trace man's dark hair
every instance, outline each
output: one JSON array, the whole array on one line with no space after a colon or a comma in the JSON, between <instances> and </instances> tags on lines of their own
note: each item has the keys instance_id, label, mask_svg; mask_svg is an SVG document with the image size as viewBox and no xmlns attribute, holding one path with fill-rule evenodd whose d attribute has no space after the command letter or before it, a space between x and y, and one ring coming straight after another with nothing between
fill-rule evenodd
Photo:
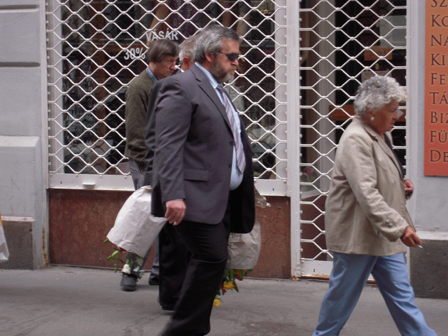
<instances>
[{"instance_id":1,"label":"man's dark hair","mask_svg":"<svg viewBox=\"0 0 448 336\"><path fill-rule=\"evenodd\" d=\"M166 39L158 39L151 44L147 53L147 59L148 63L151 62L155 62L160 63L165 56L171 56L176 57L179 53L179 48L178 44L170 40Z\"/></svg>"}]
</instances>

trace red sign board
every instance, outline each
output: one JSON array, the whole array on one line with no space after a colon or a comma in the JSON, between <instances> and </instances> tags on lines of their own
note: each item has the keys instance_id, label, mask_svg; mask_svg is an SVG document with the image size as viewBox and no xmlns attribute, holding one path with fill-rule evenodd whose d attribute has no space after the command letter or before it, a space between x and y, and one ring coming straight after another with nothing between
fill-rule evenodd
<instances>
[{"instance_id":1,"label":"red sign board","mask_svg":"<svg viewBox=\"0 0 448 336\"><path fill-rule=\"evenodd\" d=\"M448 176L448 0L426 0L426 20L425 43L425 117L424 175L436 176Z\"/></svg>"}]
</instances>

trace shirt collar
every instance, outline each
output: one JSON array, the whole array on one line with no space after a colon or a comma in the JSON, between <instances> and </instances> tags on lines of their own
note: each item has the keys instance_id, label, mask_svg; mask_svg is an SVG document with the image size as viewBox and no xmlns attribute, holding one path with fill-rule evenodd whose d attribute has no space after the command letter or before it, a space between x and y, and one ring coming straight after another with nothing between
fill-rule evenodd
<instances>
[{"instance_id":1,"label":"shirt collar","mask_svg":"<svg viewBox=\"0 0 448 336\"><path fill-rule=\"evenodd\" d=\"M215 91L219 84L210 72L206 69L200 64L197 61L196 63L197 67L206 75L210 82Z\"/></svg>"},{"instance_id":2,"label":"shirt collar","mask_svg":"<svg viewBox=\"0 0 448 336\"><path fill-rule=\"evenodd\" d=\"M146 71L147 73L154 82L157 82L159 79L150 68L149 65L146 69Z\"/></svg>"}]
</instances>

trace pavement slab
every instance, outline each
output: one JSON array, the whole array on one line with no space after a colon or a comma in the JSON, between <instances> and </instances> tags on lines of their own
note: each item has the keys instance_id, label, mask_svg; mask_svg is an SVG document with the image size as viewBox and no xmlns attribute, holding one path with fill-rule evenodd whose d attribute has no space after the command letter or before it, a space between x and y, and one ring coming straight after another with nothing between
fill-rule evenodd
<instances>
[{"instance_id":1,"label":"pavement slab","mask_svg":"<svg viewBox=\"0 0 448 336\"><path fill-rule=\"evenodd\" d=\"M137 292L123 292L119 286L122 273L106 270L73 267L54 266L35 270L0 270L0 336L158 336L170 318L170 313L162 310L157 303L158 287L148 285L148 273L139 281ZM212 326L211 336L311 336L317 322L320 305L328 286L328 282L312 280L284 280L248 278L238 284L240 292L230 291L223 296L221 305L213 309L211 322ZM376 286L366 286L355 310L340 335L345 336L400 336ZM416 299L417 304L423 312L428 323L440 336L448 335L448 300Z\"/></svg>"}]
</instances>

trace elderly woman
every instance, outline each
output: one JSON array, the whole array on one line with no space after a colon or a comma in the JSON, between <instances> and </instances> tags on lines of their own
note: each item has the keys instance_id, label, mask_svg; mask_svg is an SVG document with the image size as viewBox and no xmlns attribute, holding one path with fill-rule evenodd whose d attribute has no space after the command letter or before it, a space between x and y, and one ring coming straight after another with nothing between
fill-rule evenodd
<instances>
[{"instance_id":1,"label":"elderly woman","mask_svg":"<svg viewBox=\"0 0 448 336\"><path fill-rule=\"evenodd\" d=\"M318 324L312 336L331 335L338 335L354 309L369 275L372 274L401 335L426 336L437 335L434 331L428 327L421 312L414 302L414 292L408 280L408 273L403 253L410 247L421 245L421 241L415 232L411 219L406 208L406 198L413 190L413 184L408 180L404 180L402 167L393 150L390 132L399 117L397 111L400 102L406 100L406 93L392 77L374 77L364 82L359 89L354 104L356 116L344 133L338 146L331 185L326 204L326 213L325 220L327 245L334 258L329 287L322 304Z\"/></svg>"}]
</instances>

